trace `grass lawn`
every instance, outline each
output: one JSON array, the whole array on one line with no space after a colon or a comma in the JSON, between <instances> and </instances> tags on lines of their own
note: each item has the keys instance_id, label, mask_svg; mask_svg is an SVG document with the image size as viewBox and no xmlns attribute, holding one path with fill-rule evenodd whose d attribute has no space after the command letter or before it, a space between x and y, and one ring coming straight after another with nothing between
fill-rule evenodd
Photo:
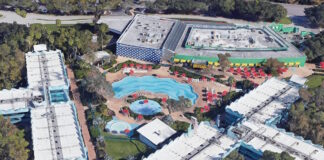
<instances>
[{"instance_id":1,"label":"grass lawn","mask_svg":"<svg viewBox=\"0 0 324 160\"><path fill-rule=\"evenodd\" d=\"M115 160L119 160L120 159L125 158L130 155L136 155L142 152L144 153L146 150L147 149L145 145L141 142L137 140L132 140L128 141L124 140L105 140L106 144L105 151L106 149L106 153Z\"/></svg>"},{"instance_id":2,"label":"grass lawn","mask_svg":"<svg viewBox=\"0 0 324 160\"><path fill-rule=\"evenodd\" d=\"M320 75L312 75L306 78L309 80L306 82L306 84L308 87L308 88L312 89L320 86L324 80L324 76Z\"/></svg>"},{"instance_id":3,"label":"grass lawn","mask_svg":"<svg viewBox=\"0 0 324 160\"><path fill-rule=\"evenodd\" d=\"M289 17L286 17L282 18L279 22L279 23L284 24L291 24L292 22L290 18Z\"/></svg>"}]
</instances>

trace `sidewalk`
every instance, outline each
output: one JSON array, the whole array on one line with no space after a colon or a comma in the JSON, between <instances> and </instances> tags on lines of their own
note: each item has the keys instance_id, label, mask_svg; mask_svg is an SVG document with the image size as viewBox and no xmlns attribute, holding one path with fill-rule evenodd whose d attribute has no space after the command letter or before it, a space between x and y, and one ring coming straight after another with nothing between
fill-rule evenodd
<instances>
[{"instance_id":1,"label":"sidewalk","mask_svg":"<svg viewBox=\"0 0 324 160\"><path fill-rule=\"evenodd\" d=\"M78 91L78 89L75 80L74 74L72 70L68 67L67 66L67 71L69 79L70 79L71 83L70 85L74 100L75 105L77 110L78 117L80 126L81 126L82 133L85 145L88 151L88 156L89 160L94 160L96 159L96 155L93 143L92 143L88 128L86 121L84 106L82 104L80 100L80 94Z\"/></svg>"}]
</instances>

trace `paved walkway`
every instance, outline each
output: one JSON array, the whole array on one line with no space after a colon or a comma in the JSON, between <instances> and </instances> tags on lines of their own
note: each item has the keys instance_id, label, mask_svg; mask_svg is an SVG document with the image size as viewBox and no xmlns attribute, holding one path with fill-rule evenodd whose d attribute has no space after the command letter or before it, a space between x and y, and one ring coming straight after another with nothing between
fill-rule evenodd
<instances>
[{"instance_id":1,"label":"paved walkway","mask_svg":"<svg viewBox=\"0 0 324 160\"><path fill-rule=\"evenodd\" d=\"M84 106L82 104L80 98L80 94L78 91L78 87L77 87L73 71L69 68L67 68L67 70L68 76L71 82L71 89L76 107L78 115L79 123L81 127L84 142L88 151L88 154L89 160L94 160L96 159L96 155L93 143L92 143L88 128L86 121Z\"/></svg>"}]
</instances>

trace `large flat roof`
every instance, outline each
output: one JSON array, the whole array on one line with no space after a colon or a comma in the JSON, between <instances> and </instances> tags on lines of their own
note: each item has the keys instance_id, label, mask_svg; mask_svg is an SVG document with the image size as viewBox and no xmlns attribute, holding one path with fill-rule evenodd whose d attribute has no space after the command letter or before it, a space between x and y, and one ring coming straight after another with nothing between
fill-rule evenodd
<instances>
[{"instance_id":1,"label":"large flat roof","mask_svg":"<svg viewBox=\"0 0 324 160\"><path fill-rule=\"evenodd\" d=\"M166 19L155 16L136 15L127 27L121 36L118 41L118 43L133 46L140 47L157 49L161 49L164 43L176 20Z\"/></svg>"},{"instance_id":2,"label":"large flat roof","mask_svg":"<svg viewBox=\"0 0 324 160\"><path fill-rule=\"evenodd\" d=\"M151 122L138 129L137 132L138 132L143 136L149 140L155 145L157 145L163 142L167 139L169 138L177 132L174 130L166 124L157 118Z\"/></svg>"},{"instance_id":3,"label":"large flat roof","mask_svg":"<svg viewBox=\"0 0 324 160\"><path fill-rule=\"evenodd\" d=\"M203 49L220 50L225 51L230 50L262 50L279 49L284 46L267 32L268 31L261 28L252 28L245 26L241 27L215 28L198 28L192 27L186 41L186 47Z\"/></svg>"},{"instance_id":4,"label":"large flat roof","mask_svg":"<svg viewBox=\"0 0 324 160\"><path fill-rule=\"evenodd\" d=\"M6 111L11 111L9 110L15 111L20 109L27 108L29 107L29 103L33 96L33 92L31 90L23 88L19 88L21 89L1 90L0 93L0 112L2 113L6 113Z\"/></svg>"},{"instance_id":5,"label":"large flat roof","mask_svg":"<svg viewBox=\"0 0 324 160\"><path fill-rule=\"evenodd\" d=\"M146 158L148 160L164 160L168 159L172 160L193 159L198 159L196 160L205 159L217 159L224 158L229 151L230 153L232 146L238 142L219 132L215 129L201 122L197 129L187 134L183 134L179 137L174 140Z\"/></svg>"},{"instance_id":6,"label":"large flat roof","mask_svg":"<svg viewBox=\"0 0 324 160\"><path fill-rule=\"evenodd\" d=\"M74 110L72 105L68 104L59 104L54 106L48 107L38 107L31 110L31 124L32 132L33 148L34 156L35 160L42 160L65 159L86 159L86 155L85 150L83 144L83 140L79 131L78 121Z\"/></svg>"},{"instance_id":7,"label":"large flat roof","mask_svg":"<svg viewBox=\"0 0 324 160\"><path fill-rule=\"evenodd\" d=\"M287 133L280 130L264 124L258 123L251 121L246 121L241 124L250 129L249 136L245 138L244 142L250 145L256 149L263 151L268 150L280 153L284 151L288 152L292 156L297 160L310 159L318 160L322 160L324 156L324 150L321 146L312 144L312 143L296 137L291 133Z\"/></svg>"},{"instance_id":8,"label":"large flat roof","mask_svg":"<svg viewBox=\"0 0 324 160\"><path fill-rule=\"evenodd\" d=\"M255 119L263 123L277 116L281 111L285 109L297 99L299 98L298 92L299 88L295 86L291 85L287 82L275 78L271 78L259 86L255 89L246 94L242 97L234 102L232 102L228 107L227 105L226 110L239 113L243 117L247 117Z\"/></svg>"},{"instance_id":9,"label":"large flat roof","mask_svg":"<svg viewBox=\"0 0 324 160\"><path fill-rule=\"evenodd\" d=\"M216 55L220 54L229 53L231 56L231 58L249 58L253 59L276 58L291 58L304 57L303 53L301 52L295 47L269 28L265 26L260 27L254 26L241 26L225 24L215 24L215 25L208 23L192 23L188 22L184 31L180 39L174 52L176 54L190 56L219 57ZM208 41L209 39L205 32L214 31L214 35L223 36L222 41L211 43L217 46L213 49L208 49L209 43ZM192 41L197 43L198 47L190 47L192 48L185 47L187 41ZM252 45L249 44L249 37L253 37L254 44ZM200 39L189 39L201 35ZM200 47L198 46L204 43L206 47ZM272 40L268 40L264 37L271 37ZM238 41L238 37L242 37L240 41ZM204 34L205 34L205 38L202 38ZM218 47L217 44L222 44ZM224 38L231 38L229 39L223 39ZM235 28L241 28L236 30ZM256 31L252 32L252 29ZM195 31L199 31L196 34ZM262 34L259 33L260 30ZM240 36L238 35L242 32ZM193 33L190 32L193 30ZM247 29L243 29L247 27Z\"/></svg>"},{"instance_id":10,"label":"large flat roof","mask_svg":"<svg viewBox=\"0 0 324 160\"><path fill-rule=\"evenodd\" d=\"M45 86L49 86L53 87L58 86L68 86L68 80L65 74L64 67L64 59L62 54L60 50L54 50L56 51L51 50L47 51L48 50L37 50L39 51L30 52L26 53L26 66L27 70L28 88L35 89L43 88Z\"/></svg>"}]
</instances>

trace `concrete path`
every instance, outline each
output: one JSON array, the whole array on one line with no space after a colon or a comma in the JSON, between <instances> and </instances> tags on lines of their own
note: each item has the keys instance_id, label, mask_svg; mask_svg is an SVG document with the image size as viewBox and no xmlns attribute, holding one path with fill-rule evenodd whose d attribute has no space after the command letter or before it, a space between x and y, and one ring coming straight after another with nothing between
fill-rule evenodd
<instances>
[{"instance_id":1,"label":"concrete path","mask_svg":"<svg viewBox=\"0 0 324 160\"><path fill-rule=\"evenodd\" d=\"M91 139L86 121L85 111L80 99L80 94L77 87L73 71L68 67L67 70L68 76L70 80L71 84L70 85L74 100L74 101L77 111L79 123L81 127L82 134L84 142L88 151L88 156L89 160L96 160L96 154L94 146L91 140Z\"/></svg>"}]
</instances>

